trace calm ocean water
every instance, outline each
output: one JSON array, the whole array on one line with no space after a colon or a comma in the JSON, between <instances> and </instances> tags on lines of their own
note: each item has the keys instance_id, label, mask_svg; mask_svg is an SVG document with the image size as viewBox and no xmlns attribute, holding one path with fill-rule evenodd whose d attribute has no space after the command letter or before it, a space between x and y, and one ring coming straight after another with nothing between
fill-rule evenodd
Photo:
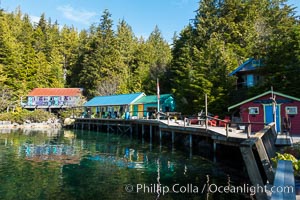
<instances>
[{"instance_id":1,"label":"calm ocean water","mask_svg":"<svg viewBox=\"0 0 300 200\"><path fill-rule=\"evenodd\" d=\"M145 142L122 135L82 131L72 131L66 130L52 131L8 131L0 133L0 199L35 199L71 200L76 199L174 199L229 199L233 200L244 199L250 199L250 192L247 188L248 184L240 177L241 169L236 169L215 163L208 159L197 155L190 156L187 152L153 144L152 146ZM229 192L224 189L231 188Z\"/></svg>"}]
</instances>

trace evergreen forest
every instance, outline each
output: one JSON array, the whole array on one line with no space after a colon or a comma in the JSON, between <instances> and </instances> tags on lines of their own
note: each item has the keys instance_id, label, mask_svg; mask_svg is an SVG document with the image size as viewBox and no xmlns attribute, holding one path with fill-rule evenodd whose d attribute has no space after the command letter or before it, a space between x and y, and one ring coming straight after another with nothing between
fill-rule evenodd
<instances>
[{"instance_id":1,"label":"evergreen forest","mask_svg":"<svg viewBox=\"0 0 300 200\"><path fill-rule=\"evenodd\" d=\"M84 89L84 95L89 99L95 96L104 95L144 92L148 95L156 94L156 79L160 80L160 93L172 93L176 99L177 111L187 114L194 114L204 109L204 97L208 94L208 103L210 112L221 114L227 112L227 108L237 102L269 90L271 85L275 91L300 98L300 29L299 18L294 8L287 4L287 0L201 0L196 8L194 19L188 21L184 29L179 32L175 33L171 44L164 39L159 27L155 27L148 38L136 37L131 27L124 19L114 23L110 10L104 10L98 23L90 25L89 29L79 31L75 27L65 25L61 27L58 22L46 17L46 13L42 14L37 23L33 23L28 14L22 12L21 8L17 8L14 12L9 13L2 9L0 11L0 112L5 111L8 106L20 102L20 98L27 95L30 90L39 87L78 87ZM236 78L227 75L249 58L263 59L264 66L260 71L265 75L266 79L263 84L241 91L236 91Z\"/></svg>"}]
</instances>

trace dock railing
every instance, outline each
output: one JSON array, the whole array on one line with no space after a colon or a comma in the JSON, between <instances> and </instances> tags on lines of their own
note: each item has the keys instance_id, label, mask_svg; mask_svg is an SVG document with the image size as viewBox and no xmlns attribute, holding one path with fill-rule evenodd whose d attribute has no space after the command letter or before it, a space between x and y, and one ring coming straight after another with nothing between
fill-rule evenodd
<instances>
[{"instance_id":1,"label":"dock railing","mask_svg":"<svg viewBox=\"0 0 300 200\"><path fill-rule=\"evenodd\" d=\"M225 125L227 125L226 130L226 134L228 137L228 128L231 127L233 126L231 125L235 125L237 127L244 127L244 129L243 129L247 135L247 138L250 138L250 136L252 133L252 125L263 125L265 126L269 124L262 122L230 122Z\"/></svg>"},{"instance_id":2,"label":"dock railing","mask_svg":"<svg viewBox=\"0 0 300 200\"><path fill-rule=\"evenodd\" d=\"M221 119L217 117L201 115L195 116L194 114L193 116L189 115L181 115L183 122L183 127L195 125L205 126L206 131L210 126L208 122L208 121L213 120L217 121L216 122L216 126L220 126L221 123L224 127L226 131L226 137L229 137L229 132L231 131L242 130L247 134L247 138L250 138L252 133L252 125L261 125L266 126L267 124L268 123L260 122L233 122L227 119ZM169 125L170 118L168 115L168 123ZM244 127L242 128L238 129L240 128L238 127ZM234 129L235 127L236 129L236 130Z\"/></svg>"},{"instance_id":3,"label":"dock railing","mask_svg":"<svg viewBox=\"0 0 300 200\"><path fill-rule=\"evenodd\" d=\"M229 137L229 133L230 127L231 129L233 125L237 127L244 127L244 129L243 129L247 135L247 139L248 137L249 139L252 132L252 125L267 125L267 123L261 122L234 122L222 119L215 117L209 116L205 116L205 121L212 120L216 120L219 125L221 121L224 125L225 124L226 133L226 137ZM208 128L208 124L209 123L205 122L206 129Z\"/></svg>"}]
</instances>

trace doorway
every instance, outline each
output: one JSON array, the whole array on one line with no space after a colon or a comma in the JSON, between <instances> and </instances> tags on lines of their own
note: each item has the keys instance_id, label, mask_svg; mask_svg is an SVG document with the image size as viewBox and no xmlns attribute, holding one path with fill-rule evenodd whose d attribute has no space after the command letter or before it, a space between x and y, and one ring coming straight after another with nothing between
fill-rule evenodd
<instances>
[{"instance_id":1,"label":"doorway","mask_svg":"<svg viewBox=\"0 0 300 200\"><path fill-rule=\"evenodd\" d=\"M264 112L265 114L264 121L267 125L268 124L272 122L274 122L273 111L273 105L271 104L267 105L264 105ZM280 105L276 105L276 128L277 132L281 132L281 128L280 123L281 125Z\"/></svg>"}]
</instances>

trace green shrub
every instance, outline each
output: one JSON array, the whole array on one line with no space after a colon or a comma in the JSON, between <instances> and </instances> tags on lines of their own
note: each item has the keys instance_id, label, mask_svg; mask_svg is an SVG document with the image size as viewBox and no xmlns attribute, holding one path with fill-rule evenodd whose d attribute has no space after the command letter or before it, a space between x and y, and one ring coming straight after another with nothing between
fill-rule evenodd
<instances>
[{"instance_id":1,"label":"green shrub","mask_svg":"<svg viewBox=\"0 0 300 200\"><path fill-rule=\"evenodd\" d=\"M43 110L39 109L32 112L29 112L27 115L27 119L31 121L32 122L41 123L39 122L47 121L49 119L56 118L56 116L55 115Z\"/></svg>"},{"instance_id":2,"label":"green shrub","mask_svg":"<svg viewBox=\"0 0 300 200\"><path fill-rule=\"evenodd\" d=\"M13 123L17 123L21 124L25 122L26 120L30 120L30 122L37 123L44 122L42 121L47 121L48 119L55 118L55 115L48 112L44 110L38 109L39 110L30 111L23 109L16 109L16 111L15 112L3 113L0 114L0 121L10 121Z\"/></svg>"},{"instance_id":3,"label":"green shrub","mask_svg":"<svg viewBox=\"0 0 300 200\"><path fill-rule=\"evenodd\" d=\"M297 160L293 155L288 153L284 153L282 154L277 152L275 158L272 158L272 160L275 164L277 167L278 160L290 160L292 162L295 174L300 174L300 160Z\"/></svg>"},{"instance_id":4,"label":"green shrub","mask_svg":"<svg viewBox=\"0 0 300 200\"><path fill-rule=\"evenodd\" d=\"M80 109L71 109L63 110L59 111L60 118L61 118L63 122L66 118L79 117L82 115L82 108L78 108Z\"/></svg>"}]
</instances>

